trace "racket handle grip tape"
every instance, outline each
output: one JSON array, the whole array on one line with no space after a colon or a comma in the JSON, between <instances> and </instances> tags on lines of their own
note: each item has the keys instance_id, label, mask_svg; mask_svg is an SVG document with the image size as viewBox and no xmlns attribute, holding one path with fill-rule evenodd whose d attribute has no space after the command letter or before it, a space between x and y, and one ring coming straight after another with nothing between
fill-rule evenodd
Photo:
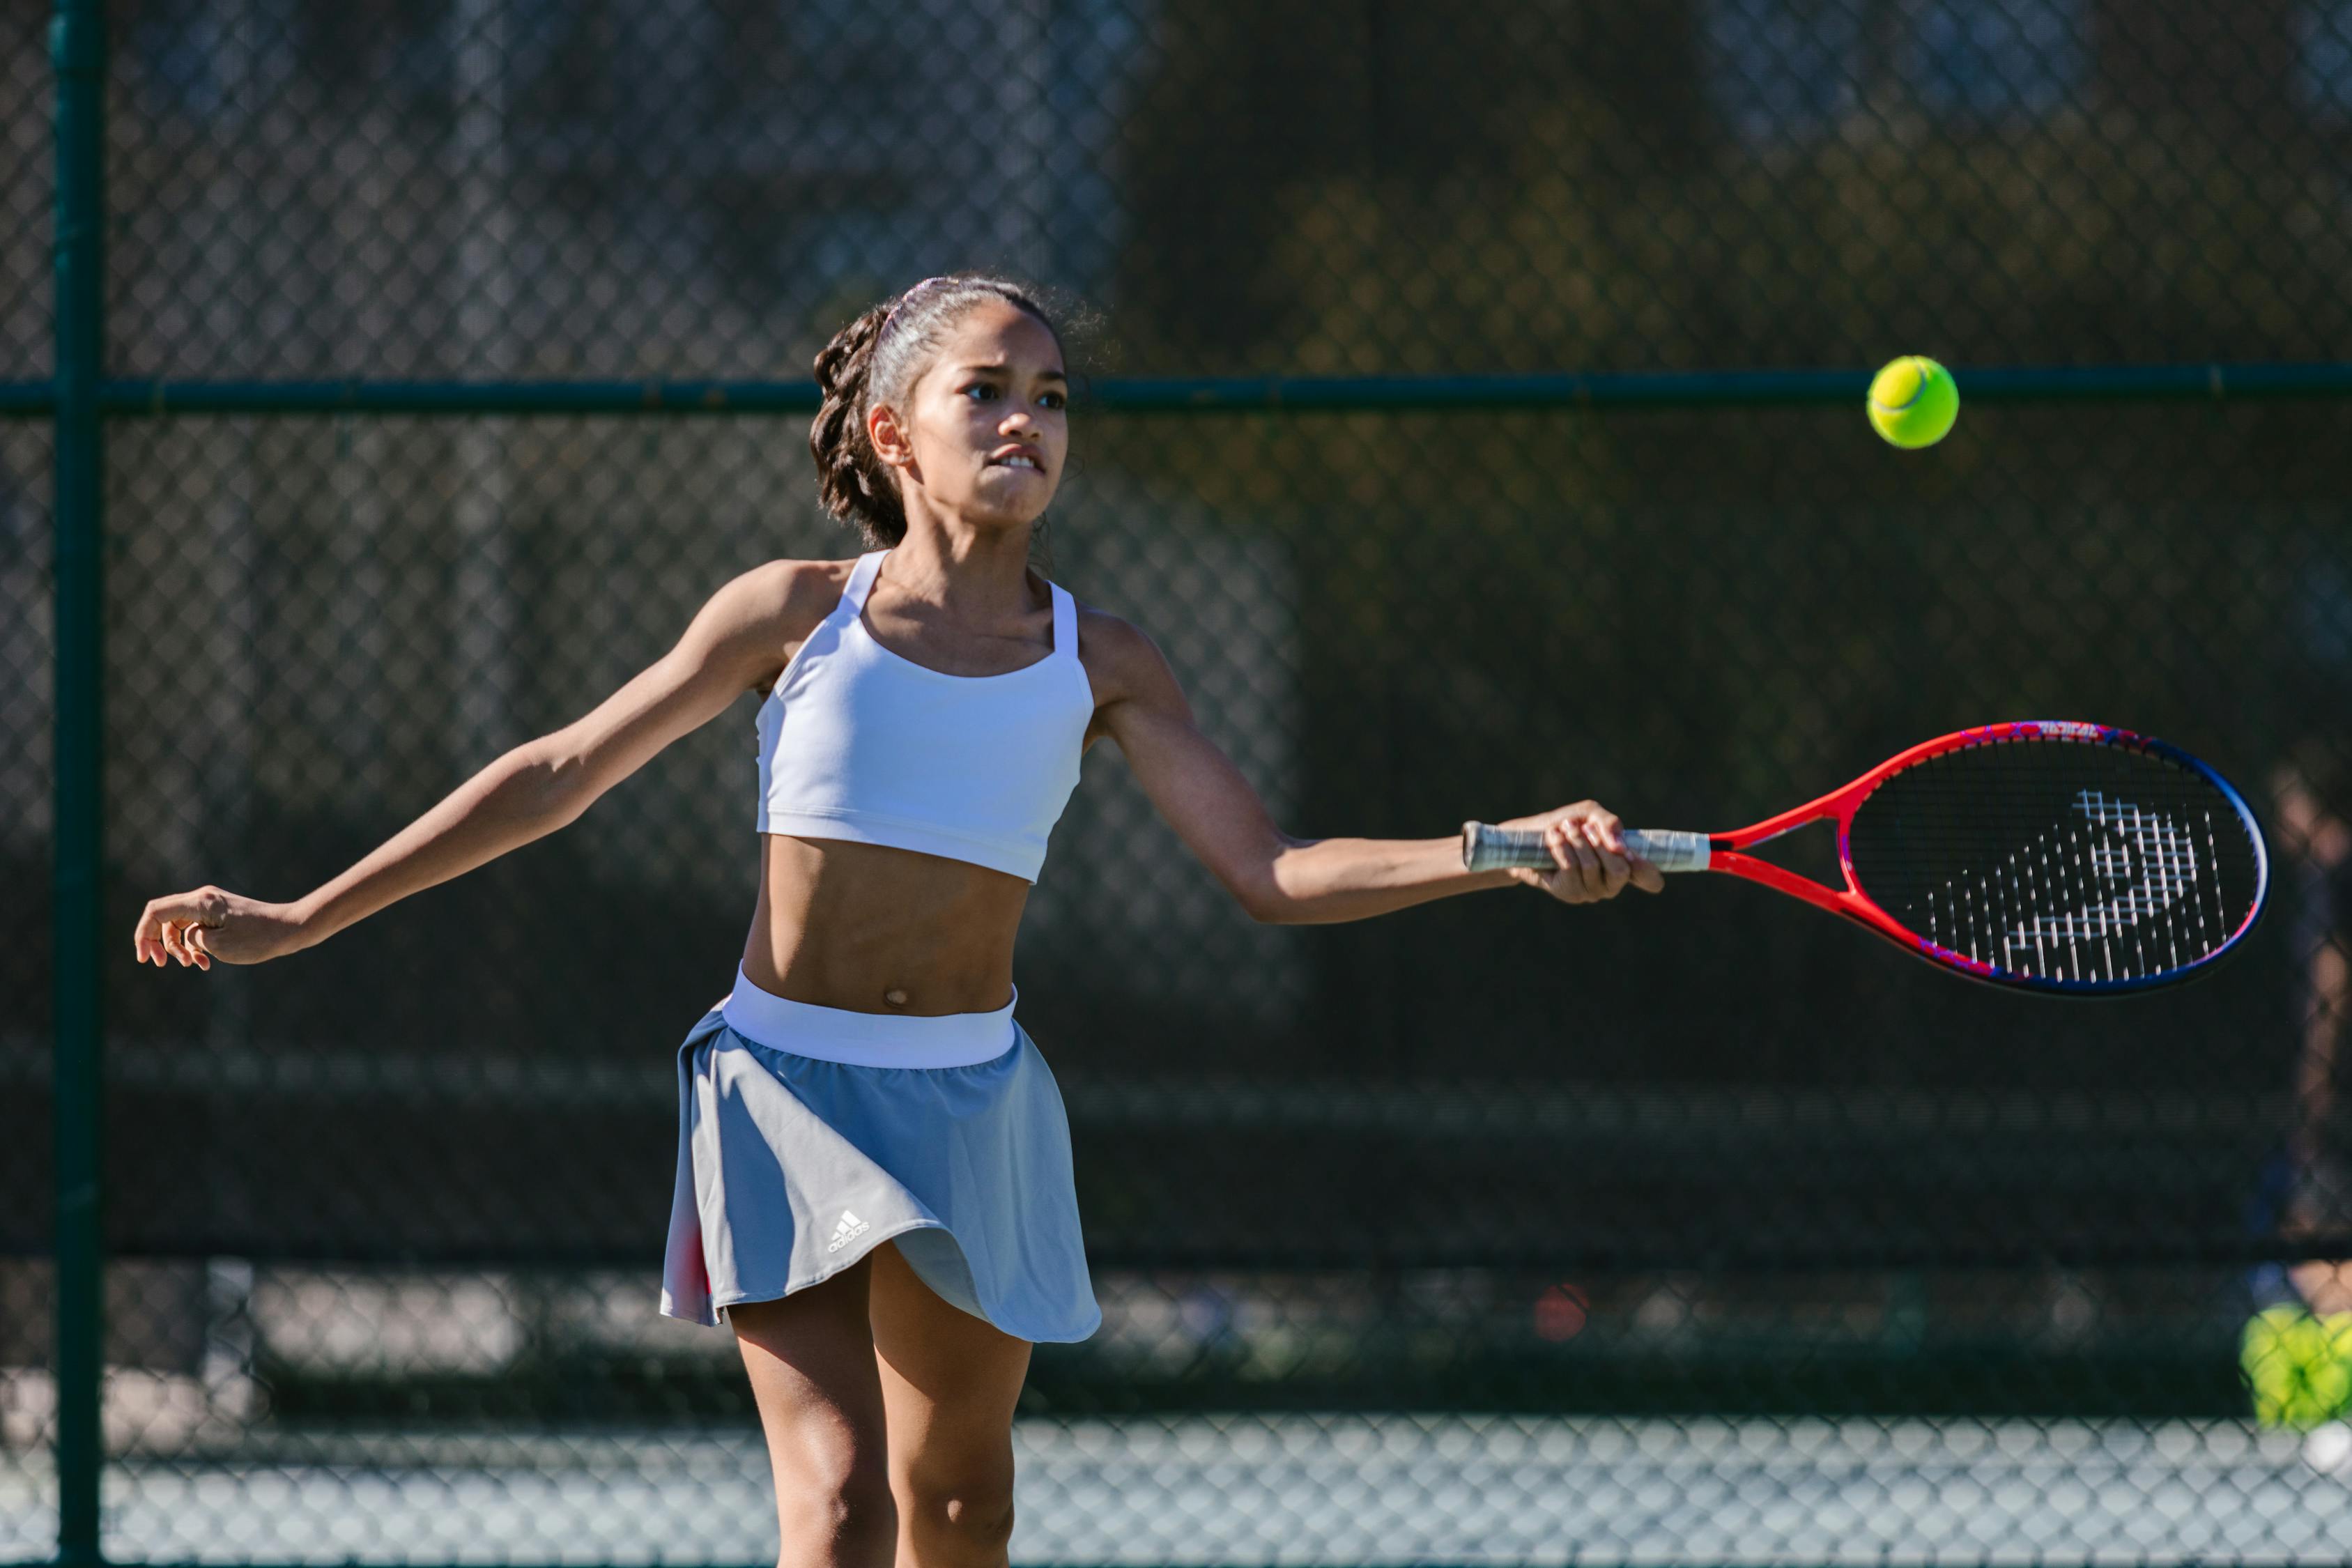
<instances>
[{"instance_id":1,"label":"racket handle grip tape","mask_svg":"<svg viewBox=\"0 0 2352 1568\"><path fill-rule=\"evenodd\" d=\"M1463 849L1465 868L1473 871L1514 867L1554 869L1557 864L1543 841L1543 830L1504 828L1473 820L1463 824ZM1694 832L1626 829L1621 834L1629 851L1667 873L1702 871L1709 868L1710 841L1706 834Z\"/></svg>"}]
</instances>

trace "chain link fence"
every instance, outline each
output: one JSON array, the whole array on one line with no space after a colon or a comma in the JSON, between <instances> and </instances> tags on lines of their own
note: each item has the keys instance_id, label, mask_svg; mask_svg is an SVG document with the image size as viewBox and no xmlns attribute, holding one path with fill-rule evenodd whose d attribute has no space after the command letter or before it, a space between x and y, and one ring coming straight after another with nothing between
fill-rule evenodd
<instances>
[{"instance_id":1,"label":"chain link fence","mask_svg":"<svg viewBox=\"0 0 2352 1568\"><path fill-rule=\"evenodd\" d=\"M1591 795L1643 824L1720 828L1805 799L1919 738L1990 719L2086 717L2161 735L2220 764L2271 829L2275 908L2221 973L2156 1000L2067 1006L1979 991L1747 889L1701 884L1575 910L1513 890L1322 928L1254 924L1160 824L1111 747L1093 751L1024 918L1021 1005L1068 1101L1102 1331L1037 1352L1018 1421L1020 1562L2341 1562L2352 1535L2351 1352L2283 1394L2264 1346L2352 1320L2351 1143L2333 1068L2352 985L2352 400L2146 402L2065 396L2066 368L2352 359L2352 4L2197 0L1606 0L1458 6L1014 0L903 12L841 0L129 0L108 7L108 376L257 386L308 412L114 418L106 470L107 1278L103 1549L125 1563L759 1563L777 1548L768 1465L731 1336L656 1315L674 1150L675 1043L730 983L753 895L751 704L676 744L565 831L261 969L135 970L126 937L147 898L202 882L289 900L343 869L504 750L573 720L666 649L719 582L764 560L860 548L815 508L802 415L352 414L337 384L699 379L799 384L817 346L874 296L953 267L1009 267L1084 305L1076 458L1038 548L1047 574L1153 635L1216 739L1294 834L1419 837ZM0 421L0 850L19 896L0 921L0 1561L46 1562L57 1544L52 1315L50 428ZM1932 453L1892 453L1851 405L1516 407L1433 389L1416 409L1140 411L1110 391L1175 376L1864 369L1901 353L2045 371L2040 399L1975 400ZM50 81L37 7L0 20L0 384L49 377Z\"/></svg>"}]
</instances>

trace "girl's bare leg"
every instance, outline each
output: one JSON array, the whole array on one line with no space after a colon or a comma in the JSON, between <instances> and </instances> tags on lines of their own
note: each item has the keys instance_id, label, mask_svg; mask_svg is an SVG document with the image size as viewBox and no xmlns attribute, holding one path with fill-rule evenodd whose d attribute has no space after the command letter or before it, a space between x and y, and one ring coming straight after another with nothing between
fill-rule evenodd
<instances>
[{"instance_id":1,"label":"girl's bare leg","mask_svg":"<svg viewBox=\"0 0 2352 1568\"><path fill-rule=\"evenodd\" d=\"M923 1284L891 1242L875 1249L869 1306L873 1350L887 1415L889 1481L899 1521L896 1568L1004 1568L1013 1521L1013 1416L1033 1346L946 1302Z\"/></svg>"},{"instance_id":2,"label":"girl's bare leg","mask_svg":"<svg viewBox=\"0 0 2352 1568\"><path fill-rule=\"evenodd\" d=\"M868 1317L872 1255L831 1279L781 1300L733 1305L728 1312L751 1383L772 1461L781 1532L780 1568L887 1568L896 1549L898 1517L890 1483L884 1401Z\"/></svg>"}]
</instances>

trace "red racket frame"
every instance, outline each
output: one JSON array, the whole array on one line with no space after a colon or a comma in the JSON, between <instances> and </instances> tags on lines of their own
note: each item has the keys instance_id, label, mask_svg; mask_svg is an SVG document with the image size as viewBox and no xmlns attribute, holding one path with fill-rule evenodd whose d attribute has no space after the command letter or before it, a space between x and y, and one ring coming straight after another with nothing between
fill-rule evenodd
<instances>
[{"instance_id":1,"label":"red racket frame","mask_svg":"<svg viewBox=\"0 0 2352 1568\"><path fill-rule=\"evenodd\" d=\"M2112 993L2176 981L2200 970L2228 952L2254 922L2267 900L2267 851L2256 821L2239 793L2209 766L2161 741L2110 726L2077 721L2032 721L1999 723L1959 731L1914 745L1849 783L1804 805L1727 834L1709 834L1709 869L1744 878L1848 919L1931 962L1992 984L2061 994ZM2072 982L2016 975L1948 948L1902 924L1860 891L1851 858L1850 836L1853 819L1860 805L1889 777L1931 757L1979 745L2032 739L2047 739L2102 744L2150 752L2186 766L2214 783L2235 805L2254 843L2258 874L2257 889L2243 921L2214 952L2192 965L2149 980ZM1822 819L1835 821L1838 860L1845 886L1835 889L1743 852Z\"/></svg>"}]
</instances>

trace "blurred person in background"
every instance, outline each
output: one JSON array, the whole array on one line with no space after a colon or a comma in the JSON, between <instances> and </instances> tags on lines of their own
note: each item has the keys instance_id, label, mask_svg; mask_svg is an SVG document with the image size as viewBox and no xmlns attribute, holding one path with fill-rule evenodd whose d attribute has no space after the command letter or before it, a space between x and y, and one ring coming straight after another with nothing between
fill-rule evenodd
<instances>
[{"instance_id":1,"label":"blurred person in background","mask_svg":"<svg viewBox=\"0 0 2352 1568\"><path fill-rule=\"evenodd\" d=\"M2303 744L2273 773L2273 833L2290 923L2288 944L2295 978L2297 1037L2288 1121L2281 1149L2266 1164L2255 1218L2260 1233L2291 1243L2352 1235L2352 1172L2337 1112L2337 1051L2352 1013L2352 827L2346 823L2343 763L2333 737ZM2336 1435L2352 1406L2352 1259L2309 1258L2256 1268L2251 1280L2256 1310L2241 1347L2258 1421ZM2352 1454L2352 1443L2320 1440L2334 1468Z\"/></svg>"}]
</instances>

